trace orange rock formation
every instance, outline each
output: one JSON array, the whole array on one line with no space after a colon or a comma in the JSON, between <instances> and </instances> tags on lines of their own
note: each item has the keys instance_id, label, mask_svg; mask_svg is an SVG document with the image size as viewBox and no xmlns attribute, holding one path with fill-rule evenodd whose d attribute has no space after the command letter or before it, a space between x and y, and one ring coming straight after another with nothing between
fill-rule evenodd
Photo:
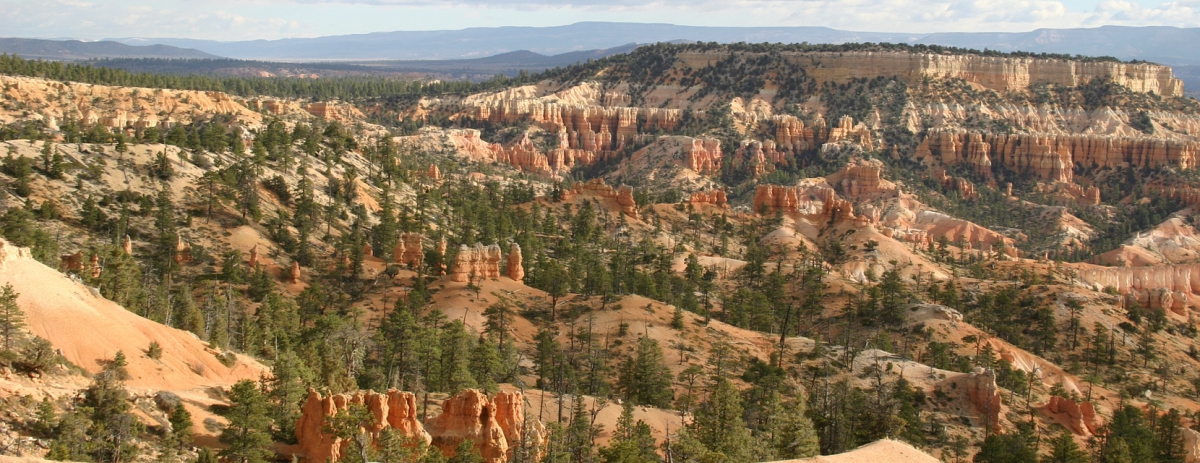
<instances>
[{"instance_id":1,"label":"orange rock formation","mask_svg":"<svg viewBox=\"0 0 1200 463\"><path fill-rule=\"evenodd\" d=\"M1002 404L998 386L996 385L994 371L977 368L968 377L966 382L968 399L972 407L984 416L988 425L992 426L995 431L1000 431L999 420Z\"/></svg>"},{"instance_id":2,"label":"orange rock formation","mask_svg":"<svg viewBox=\"0 0 1200 463\"><path fill-rule=\"evenodd\" d=\"M755 196L753 203L755 212L767 211L772 212L776 211L791 212L798 212L798 198L796 190L788 187L772 185L760 185L757 186Z\"/></svg>"},{"instance_id":3,"label":"orange rock formation","mask_svg":"<svg viewBox=\"0 0 1200 463\"><path fill-rule=\"evenodd\" d=\"M723 189L715 189L711 190L693 192L688 201L690 204L698 206L703 205L710 205L722 208L728 208L728 201L726 193Z\"/></svg>"},{"instance_id":4,"label":"orange rock formation","mask_svg":"<svg viewBox=\"0 0 1200 463\"><path fill-rule=\"evenodd\" d=\"M1112 287L1128 298L1137 302L1144 307L1165 308L1180 314L1186 314L1186 309L1195 306L1195 295L1200 293L1200 264L1184 264L1147 267L1103 267L1087 264L1078 264L1071 267L1079 280L1091 285L1097 290Z\"/></svg>"},{"instance_id":5,"label":"orange rock formation","mask_svg":"<svg viewBox=\"0 0 1200 463\"><path fill-rule=\"evenodd\" d=\"M697 138L684 145L684 165L691 170L702 173L715 173L720 171L723 157L719 140L711 138Z\"/></svg>"},{"instance_id":6,"label":"orange rock formation","mask_svg":"<svg viewBox=\"0 0 1200 463\"><path fill-rule=\"evenodd\" d=\"M518 281L522 281L525 274L522 263L523 257L520 246L516 243L512 243L508 257L507 264L507 275L512 279Z\"/></svg>"},{"instance_id":7,"label":"orange rock formation","mask_svg":"<svg viewBox=\"0 0 1200 463\"><path fill-rule=\"evenodd\" d=\"M408 232L400 235L396 245L393 250L393 259L395 263L408 265L411 268L417 268L422 264L424 256L423 247L423 235L419 233Z\"/></svg>"},{"instance_id":8,"label":"orange rock formation","mask_svg":"<svg viewBox=\"0 0 1200 463\"><path fill-rule=\"evenodd\" d=\"M1073 168L1077 165L1085 167L1120 167L1124 166L1145 167L1172 166L1183 169L1194 167L1200 148L1200 143L1159 138L1111 136L1107 135L995 134L932 132L917 148L917 157L928 162L937 161L945 164L968 163L982 172L990 171L991 163L997 162L1017 172L1030 171L1043 180L1069 182L1073 179Z\"/></svg>"},{"instance_id":9,"label":"orange rock formation","mask_svg":"<svg viewBox=\"0 0 1200 463\"><path fill-rule=\"evenodd\" d=\"M499 263L501 259L501 248L497 245L484 246L477 243L473 248L465 245L461 245L450 274L451 281L460 282L467 282L472 280L495 279L500 277Z\"/></svg>"},{"instance_id":10,"label":"orange rock formation","mask_svg":"<svg viewBox=\"0 0 1200 463\"><path fill-rule=\"evenodd\" d=\"M1070 399L1052 395L1046 404L1038 407L1041 411L1070 429L1075 434L1089 437L1101 427L1093 405L1087 401L1076 403Z\"/></svg>"},{"instance_id":11,"label":"orange rock formation","mask_svg":"<svg viewBox=\"0 0 1200 463\"><path fill-rule=\"evenodd\" d=\"M419 420L415 394L390 389L384 394L369 391L361 391L351 394L343 394L324 397L314 390L310 389L306 400L302 407L302 414L296 425L296 435L300 449L300 460L312 463L319 463L329 461L339 461L350 443L336 438L323 432L326 418L348 410L351 405L365 405L374 418L364 430L376 436L384 429L391 428L410 438L419 439L428 444L433 440Z\"/></svg>"},{"instance_id":12,"label":"orange rock formation","mask_svg":"<svg viewBox=\"0 0 1200 463\"><path fill-rule=\"evenodd\" d=\"M520 443L526 429L525 422L523 396L520 392L498 393L493 402L487 396L476 390L465 390L442 403L442 414L428 421L427 426L433 437L433 444L449 456L460 443L469 438L475 443L475 448L487 463L505 463L511 455L511 450ZM537 432L531 438L538 442L544 441L544 436ZM541 426L535 426L535 433Z\"/></svg>"},{"instance_id":13,"label":"orange rock formation","mask_svg":"<svg viewBox=\"0 0 1200 463\"><path fill-rule=\"evenodd\" d=\"M623 185L615 189L605 183L603 179L598 178L581 183L575 183L572 187L563 197L564 200L570 200L577 195L584 195L602 198L615 201L624 214L636 218L638 217L637 206L636 202L633 196L633 191L631 187Z\"/></svg>"}]
</instances>

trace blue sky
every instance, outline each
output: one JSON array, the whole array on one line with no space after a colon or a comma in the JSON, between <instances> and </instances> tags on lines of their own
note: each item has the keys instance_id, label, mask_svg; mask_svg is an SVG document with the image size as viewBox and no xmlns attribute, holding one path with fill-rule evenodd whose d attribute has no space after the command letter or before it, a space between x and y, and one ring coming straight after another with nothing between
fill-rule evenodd
<instances>
[{"instance_id":1,"label":"blue sky","mask_svg":"<svg viewBox=\"0 0 1200 463\"><path fill-rule=\"evenodd\" d=\"M115 37L177 37L222 40L270 39L405 30L459 29L469 27L562 25L582 21L658 22L689 25L726 26L823 26L851 30L897 32L994 31L1024 31L1042 27L1089 27L1111 25L1200 27L1200 0L1153 1L1145 0L650 0L161 0L0 0L0 37L69 37L92 39Z\"/></svg>"}]
</instances>

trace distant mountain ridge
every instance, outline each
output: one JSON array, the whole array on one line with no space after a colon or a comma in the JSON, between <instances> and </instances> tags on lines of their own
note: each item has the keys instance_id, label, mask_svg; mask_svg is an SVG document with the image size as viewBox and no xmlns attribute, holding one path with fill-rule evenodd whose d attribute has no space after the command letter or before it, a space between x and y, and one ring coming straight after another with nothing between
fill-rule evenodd
<instances>
[{"instance_id":1,"label":"distant mountain ridge","mask_svg":"<svg viewBox=\"0 0 1200 463\"><path fill-rule=\"evenodd\" d=\"M87 42L76 40L55 40L16 38L0 38L0 53L14 54L29 59L74 60L80 60L100 58L152 58L175 59L211 59L220 57L199 50L182 48L161 44L133 45L112 41Z\"/></svg>"},{"instance_id":2,"label":"distant mountain ridge","mask_svg":"<svg viewBox=\"0 0 1200 463\"><path fill-rule=\"evenodd\" d=\"M437 60L481 58L525 49L545 56L588 50L604 50L633 42L646 43L677 41L820 43L878 42L943 45L982 49L1114 56L1118 58L1147 60L1173 65L1200 64L1200 47L1191 46L1200 40L1200 28L1102 26L1097 28L1045 29L1016 33L974 32L950 33L890 33L846 31L822 27L712 27L638 23L583 22L569 25L549 27L504 27L433 31L402 31L307 38L229 42L168 38L162 39L128 38L114 40L131 45L161 44L194 49L231 58L277 60Z\"/></svg>"}]
</instances>

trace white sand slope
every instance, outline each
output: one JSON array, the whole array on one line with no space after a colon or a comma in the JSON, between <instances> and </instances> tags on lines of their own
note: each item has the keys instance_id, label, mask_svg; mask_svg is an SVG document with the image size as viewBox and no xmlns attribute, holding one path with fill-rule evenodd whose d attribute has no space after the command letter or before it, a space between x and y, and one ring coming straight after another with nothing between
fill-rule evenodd
<instances>
[{"instance_id":1,"label":"white sand slope","mask_svg":"<svg viewBox=\"0 0 1200 463\"><path fill-rule=\"evenodd\" d=\"M839 454L803 459L780 461L771 463L876 463L880 462L899 463L939 463L937 459L905 443L888 439L884 439L868 444L851 451Z\"/></svg>"},{"instance_id":2,"label":"white sand slope","mask_svg":"<svg viewBox=\"0 0 1200 463\"><path fill-rule=\"evenodd\" d=\"M26 317L27 329L32 333L48 340L72 363L94 373L102 369L105 361L113 358L117 351L123 351L127 358L130 377L126 384L132 388L181 391L215 386L224 387L243 379L257 379L268 371L263 365L246 357L239 356L231 368L223 365L205 343L188 332L168 327L141 317L102 297L98 293L32 258L27 248L18 248L0 239L0 286L10 283L19 295L17 302ZM163 349L163 355L158 361L150 358L144 353L152 341L157 341Z\"/></svg>"}]
</instances>

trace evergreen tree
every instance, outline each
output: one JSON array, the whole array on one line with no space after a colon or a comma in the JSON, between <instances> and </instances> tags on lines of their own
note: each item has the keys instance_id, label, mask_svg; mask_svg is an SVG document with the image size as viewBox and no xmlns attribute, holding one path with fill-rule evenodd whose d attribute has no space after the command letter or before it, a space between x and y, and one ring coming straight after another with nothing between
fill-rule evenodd
<instances>
[{"instance_id":1,"label":"evergreen tree","mask_svg":"<svg viewBox=\"0 0 1200 463\"><path fill-rule=\"evenodd\" d=\"M483 463L484 460L478 451L474 447L474 442L469 439L465 439L455 448L454 455L447 460L447 463Z\"/></svg>"},{"instance_id":2,"label":"evergreen tree","mask_svg":"<svg viewBox=\"0 0 1200 463\"><path fill-rule=\"evenodd\" d=\"M648 337L641 337L634 357L627 358L619 372L618 387L626 400L642 405L649 405L662 408L669 407L673 397L672 384L673 375L665 362L664 354L658 342Z\"/></svg>"},{"instance_id":3,"label":"evergreen tree","mask_svg":"<svg viewBox=\"0 0 1200 463\"><path fill-rule=\"evenodd\" d=\"M973 460L976 463L1025 463L1037 461L1037 454L1034 444L1032 425L1023 423L1018 426L1018 431L1003 434L993 433L987 437Z\"/></svg>"},{"instance_id":4,"label":"evergreen tree","mask_svg":"<svg viewBox=\"0 0 1200 463\"><path fill-rule=\"evenodd\" d=\"M622 412L608 446L599 450L601 458L604 463L658 463L659 459L656 450L655 440L648 425L640 419L634 422L633 413L633 404L627 401L622 404Z\"/></svg>"},{"instance_id":5,"label":"evergreen tree","mask_svg":"<svg viewBox=\"0 0 1200 463\"><path fill-rule=\"evenodd\" d=\"M1064 428L1059 434L1050 441L1050 452L1040 458L1040 463L1088 463L1088 455L1082 451L1075 442L1073 434Z\"/></svg>"},{"instance_id":6,"label":"evergreen tree","mask_svg":"<svg viewBox=\"0 0 1200 463\"><path fill-rule=\"evenodd\" d=\"M125 375L123 357L119 351L117 357L94 378L93 382L84 392L84 405L90 409L90 427L87 434L92 437L91 454L95 460L117 462L130 460L138 454L138 447L132 442L142 431L141 422L130 413L129 395L121 382Z\"/></svg>"},{"instance_id":7,"label":"evergreen tree","mask_svg":"<svg viewBox=\"0 0 1200 463\"><path fill-rule=\"evenodd\" d=\"M794 459L807 458L819 455L819 441L814 424L806 414L807 410L807 397L801 389L797 388L788 401L781 401L779 412L774 416L772 443L778 459Z\"/></svg>"},{"instance_id":8,"label":"evergreen tree","mask_svg":"<svg viewBox=\"0 0 1200 463\"><path fill-rule=\"evenodd\" d=\"M0 288L0 334L3 338L3 350L7 352L14 352L22 335L22 330L25 326L24 315L16 301L19 295L14 290L11 284L5 284L3 288Z\"/></svg>"},{"instance_id":9,"label":"evergreen tree","mask_svg":"<svg viewBox=\"0 0 1200 463\"><path fill-rule=\"evenodd\" d=\"M193 424L191 415L184 406L182 402L178 402L169 417L169 421L171 425L171 442L180 448L188 446L192 441L192 430Z\"/></svg>"},{"instance_id":10,"label":"evergreen tree","mask_svg":"<svg viewBox=\"0 0 1200 463\"><path fill-rule=\"evenodd\" d=\"M228 426L220 433L219 440L228 447L218 454L232 462L249 463L264 463L273 454L270 434L271 420L267 412L267 401L254 382L249 380L241 380L233 386L229 395L230 407L226 417L229 421Z\"/></svg>"},{"instance_id":11,"label":"evergreen tree","mask_svg":"<svg viewBox=\"0 0 1200 463\"><path fill-rule=\"evenodd\" d=\"M726 379L720 379L710 397L696 410L693 421L688 427L688 432L692 435L710 451L719 453L730 462L751 461L753 439L742 418L744 411L740 395L732 382Z\"/></svg>"}]
</instances>

